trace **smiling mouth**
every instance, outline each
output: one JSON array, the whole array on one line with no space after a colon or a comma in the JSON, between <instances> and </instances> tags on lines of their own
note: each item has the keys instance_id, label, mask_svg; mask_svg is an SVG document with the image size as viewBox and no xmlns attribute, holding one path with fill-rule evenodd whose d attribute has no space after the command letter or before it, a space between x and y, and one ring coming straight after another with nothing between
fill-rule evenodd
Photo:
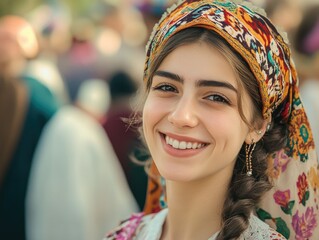
<instances>
[{"instance_id":1,"label":"smiling mouth","mask_svg":"<svg viewBox=\"0 0 319 240\"><path fill-rule=\"evenodd\" d=\"M198 142L180 141L178 140L163 134L162 133L163 138L164 138L167 145L169 145L175 149L183 150L194 149L200 149L205 147L209 144L206 143Z\"/></svg>"}]
</instances>

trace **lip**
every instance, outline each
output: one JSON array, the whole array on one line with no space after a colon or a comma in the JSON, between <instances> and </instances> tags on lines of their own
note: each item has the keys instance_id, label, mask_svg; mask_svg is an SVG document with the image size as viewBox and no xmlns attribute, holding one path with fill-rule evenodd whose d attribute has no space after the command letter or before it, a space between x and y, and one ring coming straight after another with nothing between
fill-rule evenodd
<instances>
[{"instance_id":1,"label":"lip","mask_svg":"<svg viewBox=\"0 0 319 240\"><path fill-rule=\"evenodd\" d=\"M169 133L166 134L160 132L159 135L165 152L174 157L183 158L188 157L192 157L204 151L209 144L190 137L179 136ZM166 135L179 141L194 142L203 143L207 144L203 147L198 149L178 149L174 148L170 145L166 144L165 137L165 135Z\"/></svg>"},{"instance_id":2,"label":"lip","mask_svg":"<svg viewBox=\"0 0 319 240\"><path fill-rule=\"evenodd\" d=\"M207 142L204 142L198 139L192 138L193 137L181 136L170 133L168 133L160 132L161 135L166 135L171 138L178 140L178 141L193 142L208 144Z\"/></svg>"}]
</instances>

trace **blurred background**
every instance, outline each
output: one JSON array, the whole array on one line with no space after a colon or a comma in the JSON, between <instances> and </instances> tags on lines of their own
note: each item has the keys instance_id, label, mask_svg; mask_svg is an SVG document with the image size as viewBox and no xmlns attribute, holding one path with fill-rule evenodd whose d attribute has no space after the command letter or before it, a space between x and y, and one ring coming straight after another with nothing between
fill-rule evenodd
<instances>
[{"instance_id":1,"label":"blurred background","mask_svg":"<svg viewBox=\"0 0 319 240\"><path fill-rule=\"evenodd\" d=\"M0 0L0 7L0 230L1 239L20 240L44 240L101 239L105 233L131 214L143 210L147 183L147 175L144 170L143 162L148 156L141 149L141 142L135 127L129 127L128 120L134 110L133 98L142 82L146 44L153 27L167 7L173 4L174 0ZM299 74L301 94L312 126L316 143L319 143L319 0L250 0L255 4L264 8L274 24L287 33Z\"/></svg>"}]
</instances>

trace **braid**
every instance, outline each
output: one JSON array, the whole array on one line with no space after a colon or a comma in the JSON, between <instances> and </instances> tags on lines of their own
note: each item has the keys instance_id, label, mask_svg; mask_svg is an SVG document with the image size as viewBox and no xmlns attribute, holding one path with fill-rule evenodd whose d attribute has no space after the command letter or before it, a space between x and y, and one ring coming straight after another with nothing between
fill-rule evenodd
<instances>
[{"instance_id":1,"label":"braid","mask_svg":"<svg viewBox=\"0 0 319 240\"><path fill-rule=\"evenodd\" d=\"M262 140L257 143L253 156L253 176L247 176L245 172L245 156L244 145L242 148L239 155L234 169L233 176L224 205L222 216L222 228L216 240L231 240L238 239L248 227L251 214L255 211L259 204L263 195L270 190L272 186L267 175L268 168L267 163L267 153L271 153L284 146L285 144L286 127L276 122L276 120L273 128L265 134Z\"/></svg>"},{"instance_id":2,"label":"braid","mask_svg":"<svg viewBox=\"0 0 319 240\"><path fill-rule=\"evenodd\" d=\"M247 176L245 172L244 147L241 149L234 171L227 197L224 204L222 219L223 223L222 228L217 238L219 240L238 239L243 232L248 228L250 216L255 210L255 208L258 204L263 194L271 188L271 185L266 175L267 170L266 157L261 147L261 143L256 144L255 157L258 151L260 156L265 156L262 158L258 157L259 161L255 158L253 164L253 176Z\"/></svg>"}]
</instances>

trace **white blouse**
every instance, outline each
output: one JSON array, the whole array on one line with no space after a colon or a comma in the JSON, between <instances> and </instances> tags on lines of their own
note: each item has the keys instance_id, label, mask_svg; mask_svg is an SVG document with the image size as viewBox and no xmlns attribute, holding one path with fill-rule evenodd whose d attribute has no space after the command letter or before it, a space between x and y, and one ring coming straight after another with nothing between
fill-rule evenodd
<instances>
[{"instance_id":1,"label":"white blouse","mask_svg":"<svg viewBox=\"0 0 319 240\"><path fill-rule=\"evenodd\" d=\"M128 220L124 222L116 229L108 234L103 240L115 240L119 239L124 240L159 240L162 234L162 229L168 213L168 209L166 208L155 214L145 215L146 216L138 215L134 215ZM271 239L282 240L286 239L284 237L258 218L256 216L252 215L249 221L249 226L240 239L247 240L260 240ZM219 232L218 231L207 240L215 240Z\"/></svg>"}]
</instances>

